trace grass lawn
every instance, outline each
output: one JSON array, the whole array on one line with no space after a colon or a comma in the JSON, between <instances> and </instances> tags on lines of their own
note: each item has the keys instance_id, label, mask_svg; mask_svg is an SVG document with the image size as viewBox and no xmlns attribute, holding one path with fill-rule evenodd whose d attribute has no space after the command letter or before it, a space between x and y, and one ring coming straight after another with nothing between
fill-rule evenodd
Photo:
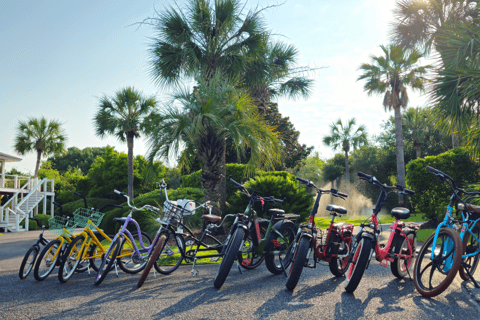
<instances>
[{"instance_id":1,"label":"grass lawn","mask_svg":"<svg viewBox=\"0 0 480 320\"><path fill-rule=\"evenodd\" d=\"M335 220L336 223L341 222L351 223L355 225L355 226L359 226L362 222L366 221L370 218L370 214L369 216L363 216L351 217L343 216L345 217L337 216ZM318 228L325 229L329 227L331 221L331 217L316 217L315 222ZM396 219L390 215L379 215L378 218L380 224L389 223L393 223ZM423 222L422 213L417 213L415 214L411 214L410 218L402 221L409 222Z\"/></svg>"},{"instance_id":2,"label":"grass lawn","mask_svg":"<svg viewBox=\"0 0 480 320\"><path fill-rule=\"evenodd\" d=\"M425 242L428 238L430 235L434 233L436 229L420 229L422 230L418 230L417 235L417 241L420 242Z\"/></svg>"}]
</instances>

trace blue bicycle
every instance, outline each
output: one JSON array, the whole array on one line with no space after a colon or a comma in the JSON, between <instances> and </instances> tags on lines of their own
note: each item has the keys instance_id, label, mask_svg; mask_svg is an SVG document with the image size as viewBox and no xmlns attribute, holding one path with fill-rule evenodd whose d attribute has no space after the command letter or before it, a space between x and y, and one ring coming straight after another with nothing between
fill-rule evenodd
<instances>
[{"instance_id":1,"label":"blue bicycle","mask_svg":"<svg viewBox=\"0 0 480 320\"><path fill-rule=\"evenodd\" d=\"M438 226L435 233L428 238L420 249L419 254L414 267L414 283L417 290L422 296L429 297L433 297L438 295L448 288L459 270L462 279L467 280L471 279L477 288L478 285L472 276L477 268L478 264L480 249L479 241L480 235L480 207L468 204L468 202L480 196L480 192L468 192L456 186L454 180L447 174L437 169L427 166L428 173L435 175L442 181L447 183L453 192L450 198L450 202L444 219ZM462 221L455 221L453 214L453 209L456 202L460 202L458 207L462 214ZM459 235L455 222L462 222L462 228ZM461 198L462 195L468 195L466 199Z\"/></svg>"}]
</instances>

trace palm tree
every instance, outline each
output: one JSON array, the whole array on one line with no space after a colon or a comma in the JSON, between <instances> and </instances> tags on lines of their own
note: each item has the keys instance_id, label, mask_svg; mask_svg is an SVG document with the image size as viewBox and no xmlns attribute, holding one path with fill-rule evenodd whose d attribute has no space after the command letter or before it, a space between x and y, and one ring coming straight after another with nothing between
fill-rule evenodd
<instances>
[{"instance_id":1,"label":"palm tree","mask_svg":"<svg viewBox=\"0 0 480 320\"><path fill-rule=\"evenodd\" d=\"M53 120L49 122L46 118L42 117L41 119L29 118L28 122L20 121L17 130L17 135L15 139L15 149L19 154L24 155L31 152L37 152L37 158L34 176L35 178L37 177L42 155L47 158L50 155L62 155L65 151L65 146L66 136L59 121Z\"/></svg>"},{"instance_id":2,"label":"palm tree","mask_svg":"<svg viewBox=\"0 0 480 320\"><path fill-rule=\"evenodd\" d=\"M157 126L152 126L149 132L149 158L151 162L156 156L168 159L172 156L176 156L186 143L193 145L197 152L197 157L203 164L201 179L202 186L205 191L205 200L218 203L221 211L225 211L226 192L225 139L231 139L238 155L243 155L247 147L251 153L249 164L251 168L261 165L272 167L280 158L279 141L271 128L265 124L259 115L249 96L225 80L220 73L208 80L197 79L199 85L192 94L185 89L174 96L174 101L154 115L149 120ZM177 108L178 102L183 108Z\"/></svg>"},{"instance_id":3,"label":"palm tree","mask_svg":"<svg viewBox=\"0 0 480 320\"><path fill-rule=\"evenodd\" d=\"M371 56L372 64L362 64L359 69L362 71L362 75L356 80L366 80L364 88L368 95L377 94L384 94L383 104L386 112L394 109L395 123L395 134L397 154L397 162L398 184L405 186L405 170L403 141L401 107L406 108L408 103L407 86L415 90L424 90L425 75L430 66L415 67L419 58L424 56L416 50L408 50L404 47L396 44L392 44L388 46L380 46L384 53L384 56ZM403 197L399 197L400 205L403 205Z\"/></svg>"},{"instance_id":4,"label":"palm tree","mask_svg":"<svg viewBox=\"0 0 480 320\"><path fill-rule=\"evenodd\" d=\"M188 0L187 10L171 7L154 18L148 19L158 32L151 49L152 76L157 83L161 85L179 84L183 77L191 78L198 75L209 84L209 80L220 70L228 76L233 78L238 76L244 71L248 59L253 59L265 49L266 39L265 29L259 11L251 11L246 14L243 13L244 5L238 0L216 0L212 3L208 0Z\"/></svg>"},{"instance_id":5,"label":"palm tree","mask_svg":"<svg viewBox=\"0 0 480 320\"><path fill-rule=\"evenodd\" d=\"M404 119L405 135L409 137L413 141L413 145L416 151L416 158L421 158L421 149L428 132L429 128L428 124L429 118L429 110L418 107L416 108L410 108L406 111L404 115Z\"/></svg>"},{"instance_id":6,"label":"palm tree","mask_svg":"<svg viewBox=\"0 0 480 320\"><path fill-rule=\"evenodd\" d=\"M478 1L464 0L398 0L394 12L395 20L393 24L392 37L395 41L406 47L422 49L428 54L433 47L439 52L442 64L444 68L449 63L449 59L444 50L449 47L439 46L441 34L447 29L456 24L476 19L479 10ZM449 127L452 134L452 147L454 148L460 145L458 134L455 133L455 126L460 125L455 121L450 121Z\"/></svg>"},{"instance_id":7,"label":"palm tree","mask_svg":"<svg viewBox=\"0 0 480 320\"><path fill-rule=\"evenodd\" d=\"M346 175L347 193L349 190L349 184L350 180L349 171L349 160L348 155L351 145L355 151L355 149L363 145L367 144L367 140L366 129L364 125L359 125L355 130L356 118L351 118L353 119L348 120L344 127L340 118L337 122L330 124L330 135L323 138L323 143L328 146L332 146L333 150L342 149L345 154L345 167Z\"/></svg>"},{"instance_id":8,"label":"palm tree","mask_svg":"<svg viewBox=\"0 0 480 320\"><path fill-rule=\"evenodd\" d=\"M108 134L115 135L119 140L123 142L127 141L128 155L128 193L129 197L133 198L133 156L134 138L140 137L140 132L145 131L144 119L148 116L156 105L156 101L154 97L150 97L144 98L141 93L137 91L132 87L128 87L117 92L115 96L111 97L104 96L100 100L100 104L97 112L94 118L94 123L97 135L103 137Z\"/></svg>"}]
</instances>

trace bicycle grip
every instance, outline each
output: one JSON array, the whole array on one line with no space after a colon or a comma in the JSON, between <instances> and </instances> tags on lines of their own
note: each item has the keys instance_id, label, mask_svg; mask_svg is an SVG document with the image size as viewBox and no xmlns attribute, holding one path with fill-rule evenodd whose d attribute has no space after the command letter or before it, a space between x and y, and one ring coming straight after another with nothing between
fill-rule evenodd
<instances>
[{"instance_id":1,"label":"bicycle grip","mask_svg":"<svg viewBox=\"0 0 480 320\"><path fill-rule=\"evenodd\" d=\"M54 201L52 203L56 206L61 208L61 205L58 203Z\"/></svg>"},{"instance_id":2,"label":"bicycle grip","mask_svg":"<svg viewBox=\"0 0 480 320\"><path fill-rule=\"evenodd\" d=\"M123 208L123 206L119 205L112 205L113 207L118 208Z\"/></svg>"},{"instance_id":3,"label":"bicycle grip","mask_svg":"<svg viewBox=\"0 0 480 320\"><path fill-rule=\"evenodd\" d=\"M296 177L297 180L304 184L308 185L309 183L310 182L306 180L298 177Z\"/></svg>"},{"instance_id":4,"label":"bicycle grip","mask_svg":"<svg viewBox=\"0 0 480 320\"><path fill-rule=\"evenodd\" d=\"M121 194L123 193L115 189L114 192L114 193Z\"/></svg>"},{"instance_id":5,"label":"bicycle grip","mask_svg":"<svg viewBox=\"0 0 480 320\"><path fill-rule=\"evenodd\" d=\"M363 179L371 180L372 178L372 176L359 171L358 173L357 173L360 178L365 178Z\"/></svg>"},{"instance_id":6,"label":"bicycle grip","mask_svg":"<svg viewBox=\"0 0 480 320\"><path fill-rule=\"evenodd\" d=\"M408 189L404 189L404 192L411 196L413 196L415 193L415 191Z\"/></svg>"},{"instance_id":7,"label":"bicycle grip","mask_svg":"<svg viewBox=\"0 0 480 320\"><path fill-rule=\"evenodd\" d=\"M344 193L340 192L337 192L337 194L343 197L348 197L348 195Z\"/></svg>"},{"instance_id":8,"label":"bicycle grip","mask_svg":"<svg viewBox=\"0 0 480 320\"><path fill-rule=\"evenodd\" d=\"M80 197L83 197L81 194L75 191L74 194Z\"/></svg>"}]
</instances>

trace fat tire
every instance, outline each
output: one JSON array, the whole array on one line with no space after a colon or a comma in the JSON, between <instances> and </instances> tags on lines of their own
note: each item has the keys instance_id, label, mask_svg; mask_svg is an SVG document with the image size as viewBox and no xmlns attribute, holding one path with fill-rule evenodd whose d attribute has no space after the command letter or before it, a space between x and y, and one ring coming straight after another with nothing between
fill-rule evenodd
<instances>
[{"instance_id":1,"label":"fat tire","mask_svg":"<svg viewBox=\"0 0 480 320\"><path fill-rule=\"evenodd\" d=\"M244 237L245 231L242 227L237 227L231 239L230 244L227 244L226 251L225 249L225 254L221 262L214 280L214 288L220 289L224 283L230 271L236 257L238 257L238 253L241 248L242 242Z\"/></svg>"},{"instance_id":2,"label":"fat tire","mask_svg":"<svg viewBox=\"0 0 480 320\"><path fill-rule=\"evenodd\" d=\"M279 258L283 251L286 255L284 259L282 259L283 266L286 270L291 262L291 257L289 257L290 251L290 246L292 245L295 238L294 224L291 222L283 222L278 229L278 230L283 236L287 236L286 248L277 254L272 251L266 253L265 262L267 269L272 273L276 275L283 273L283 269ZM267 244L273 248L272 241L277 239L278 233L272 232L269 237ZM278 258L278 264L275 262Z\"/></svg>"},{"instance_id":3,"label":"fat tire","mask_svg":"<svg viewBox=\"0 0 480 320\"><path fill-rule=\"evenodd\" d=\"M61 255L61 252L58 253L54 261L49 261L50 265L49 269L45 272L40 273L41 271L39 270L42 263L44 259L46 254L53 252L49 249L56 245L57 247L55 251L62 250L60 246L61 242L60 240L52 240L43 248L36 260L34 271L34 276L37 281L42 281L46 279L51 273L55 267L58 260Z\"/></svg>"},{"instance_id":4,"label":"fat tire","mask_svg":"<svg viewBox=\"0 0 480 320\"><path fill-rule=\"evenodd\" d=\"M348 268L345 283L345 291L349 293L353 293L358 286L362 278L366 268L370 255L372 247L372 241L370 238L362 237L357 246L351 263Z\"/></svg>"},{"instance_id":5,"label":"fat tire","mask_svg":"<svg viewBox=\"0 0 480 320\"><path fill-rule=\"evenodd\" d=\"M303 236L301 238L293 256L293 259L291 264L288 278L286 282L286 287L290 290L294 290L298 282L304 267L307 260L308 251L311 246L311 241L309 237Z\"/></svg>"},{"instance_id":6,"label":"fat tire","mask_svg":"<svg viewBox=\"0 0 480 320\"><path fill-rule=\"evenodd\" d=\"M26 279L34 267L35 263L38 253L39 249L35 246L33 246L29 248L29 249L26 253L22 261L19 271L19 276L21 280L22 280ZM25 267L27 264L28 262L28 266L26 270L25 271ZM29 259L32 255L32 261L29 261Z\"/></svg>"},{"instance_id":7,"label":"fat tire","mask_svg":"<svg viewBox=\"0 0 480 320\"><path fill-rule=\"evenodd\" d=\"M341 243L348 248L347 256L342 259L341 260L338 256L338 251L337 253L337 257L332 257L329 263L329 268L331 272L335 277L339 277L344 276L345 273L349 266L348 261L350 253L351 247L351 243L347 245L346 241ZM345 266L343 266L343 265L345 261Z\"/></svg>"},{"instance_id":8,"label":"fat tire","mask_svg":"<svg viewBox=\"0 0 480 320\"><path fill-rule=\"evenodd\" d=\"M162 274L167 275L171 273L177 269L181 264L184 258L185 254L185 245L184 240L181 234L175 233L171 231L170 235L167 236L167 239L163 246L159 254L155 260L154 266L156 271ZM165 256L166 250L171 250L169 254L173 252L174 259L169 257L172 255Z\"/></svg>"},{"instance_id":9,"label":"fat tire","mask_svg":"<svg viewBox=\"0 0 480 320\"><path fill-rule=\"evenodd\" d=\"M163 248L164 244L165 246L167 236L163 233L159 236L159 239L152 254L151 255L141 276L137 284L138 288L142 287L150 271L155 263L158 256Z\"/></svg>"},{"instance_id":10,"label":"fat tire","mask_svg":"<svg viewBox=\"0 0 480 320\"><path fill-rule=\"evenodd\" d=\"M462 264L459 270L459 274L462 280L466 281L471 280L463 265L464 262L469 266L469 270L471 274L475 273L479 263L480 257L480 253L472 257L462 259ZM476 241L475 240L468 231L464 236L463 243L463 253L467 255L467 250L469 239L470 237L472 241ZM470 228L475 235L480 239L480 221L477 221L474 226L473 224ZM474 251L472 253L478 250L479 243L478 242L474 244L472 243L470 244L472 247L470 251Z\"/></svg>"},{"instance_id":11,"label":"fat tire","mask_svg":"<svg viewBox=\"0 0 480 320\"><path fill-rule=\"evenodd\" d=\"M448 228L442 228L439 233L439 235L445 235L451 238L454 242L455 251L452 266L447 273L441 272L442 274L446 275L445 279L440 282L435 288L427 289L421 280L421 272L422 274L421 265L423 259L427 254L426 250L431 249L435 232L425 241L420 250L414 266L414 283L417 290L422 296L429 297L437 296L447 289L454 279L461 264L462 256L462 243L458 233L452 229ZM428 253L427 261L430 260L430 253ZM422 271L426 271L426 266Z\"/></svg>"},{"instance_id":12,"label":"fat tire","mask_svg":"<svg viewBox=\"0 0 480 320\"><path fill-rule=\"evenodd\" d=\"M390 266L392 274L399 279L403 279L408 273L407 269L411 269L414 264L415 260L416 244L416 237L415 233L409 233L405 239L405 237L401 237L397 240L396 245L394 252L396 255L401 254L407 255L412 254L410 265L407 268L406 264L406 260L402 259L397 256L395 257L393 262L391 262ZM407 241L407 237L408 238L413 239L413 253L409 252Z\"/></svg>"},{"instance_id":13,"label":"fat tire","mask_svg":"<svg viewBox=\"0 0 480 320\"><path fill-rule=\"evenodd\" d=\"M133 251L132 255L127 256L119 258L117 258L117 263L123 272L131 274L135 274L143 270L149 260L145 260L145 257L137 257L138 261L144 260L140 263L135 264L133 268L127 265L127 264L133 260L136 253L135 249L133 247L126 249ZM149 236L145 232L141 232L142 239L144 246L148 248L152 242ZM127 236L123 236L121 244L121 250L124 250L124 247L127 241ZM131 235L136 241L138 236L138 232ZM141 250L143 249L140 244L138 249ZM129 259L125 262L124 259Z\"/></svg>"},{"instance_id":14,"label":"fat tire","mask_svg":"<svg viewBox=\"0 0 480 320\"><path fill-rule=\"evenodd\" d=\"M109 272L113 269L116 258L121 248L121 241L120 237L116 237L118 238L113 242L109 248L112 250L107 250L102 260L102 262L97 273L97 275L93 283L97 286L101 284ZM110 253L111 251L111 256L109 260L107 260Z\"/></svg>"},{"instance_id":15,"label":"fat tire","mask_svg":"<svg viewBox=\"0 0 480 320\"><path fill-rule=\"evenodd\" d=\"M59 266L58 276L59 282L63 283L67 282L73 275L79 264L81 260L81 256L83 255L83 250L81 249L85 240L83 236L77 236L73 240L68 246L64 254L63 255L62 260ZM75 248L78 248L78 242L81 242L80 246L80 250L76 252L77 256L75 257L76 259L73 265L68 264L71 260L70 258L71 254L75 254ZM71 268L69 272L65 270L66 265Z\"/></svg>"}]
</instances>

